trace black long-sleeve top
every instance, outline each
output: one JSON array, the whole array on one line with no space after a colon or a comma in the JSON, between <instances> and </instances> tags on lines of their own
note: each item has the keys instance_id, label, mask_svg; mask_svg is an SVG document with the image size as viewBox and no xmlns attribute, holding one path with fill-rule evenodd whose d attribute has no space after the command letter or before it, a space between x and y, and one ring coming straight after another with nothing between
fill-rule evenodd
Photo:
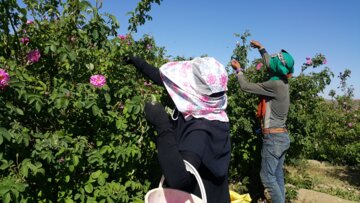
<instances>
[{"instance_id":1,"label":"black long-sleeve top","mask_svg":"<svg viewBox=\"0 0 360 203\"><path fill-rule=\"evenodd\" d=\"M187 121L180 112L178 119L174 123L174 133L178 146L179 151L185 160L191 154L193 154L191 159L187 160L188 161L197 168L203 180L209 203L216 203L221 202L226 203L230 202L228 186L228 169L230 161L230 127L228 122L212 121L202 118L194 118ZM161 78L159 69L150 65L142 59L133 56L130 60L134 66L156 84L162 86L164 86ZM199 188L197 187L194 192L194 194L199 195ZM225 93L221 92L209 96L216 96ZM199 160L194 163L192 162L195 160Z\"/></svg>"}]
</instances>

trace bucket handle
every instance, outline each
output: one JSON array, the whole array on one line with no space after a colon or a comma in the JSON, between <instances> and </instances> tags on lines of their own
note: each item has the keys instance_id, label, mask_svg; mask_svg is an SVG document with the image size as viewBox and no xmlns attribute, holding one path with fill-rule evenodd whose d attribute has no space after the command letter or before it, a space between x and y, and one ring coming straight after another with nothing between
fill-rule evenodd
<instances>
[{"instance_id":1,"label":"bucket handle","mask_svg":"<svg viewBox=\"0 0 360 203\"><path fill-rule=\"evenodd\" d=\"M184 160L185 166L187 171L193 174L195 177L198 183L200 190L201 194L201 198L204 203L207 203L207 199L204 185L200 176L195 167L188 162L189 161ZM162 176L159 184L159 188L162 188L163 184L165 180L165 178L163 174Z\"/></svg>"}]
</instances>

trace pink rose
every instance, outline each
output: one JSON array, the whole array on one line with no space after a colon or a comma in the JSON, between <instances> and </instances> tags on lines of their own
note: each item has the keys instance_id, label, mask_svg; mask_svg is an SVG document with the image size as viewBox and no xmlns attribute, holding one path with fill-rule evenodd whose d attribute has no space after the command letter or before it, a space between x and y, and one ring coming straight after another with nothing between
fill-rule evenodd
<instances>
[{"instance_id":1,"label":"pink rose","mask_svg":"<svg viewBox=\"0 0 360 203\"><path fill-rule=\"evenodd\" d=\"M256 66L256 70L260 70L263 65L263 63L258 63Z\"/></svg>"},{"instance_id":2,"label":"pink rose","mask_svg":"<svg viewBox=\"0 0 360 203\"><path fill-rule=\"evenodd\" d=\"M105 85L106 84L106 80L105 76L101 75L94 75L90 77L90 83L96 87L101 87Z\"/></svg>"},{"instance_id":3,"label":"pink rose","mask_svg":"<svg viewBox=\"0 0 360 203\"><path fill-rule=\"evenodd\" d=\"M30 39L28 37L24 37L20 39L20 42L23 44L27 45L29 43Z\"/></svg>"},{"instance_id":4,"label":"pink rose","mask_svg":"<svg viewBox=\"0 0 360 203\"><path fill-rule=\"evenodd\" d=\"M8 85L9 80L10 82L10 77L8 73L5 70L1 69L0 70L0 89L3 89L7 87Z\"/></svg>"},{"instance_id":5,"label":"pink rose","mask_svg":"<svg viewBox=\"0 0 360 203\"><path fill-rule=\"evenodd\" d=\"M33 50L29 52L27 56L27 60L32 63L38 62L41 56L40 51L38 50Z\"/></svg>"},{"instance_id":6,"label":"pink rose","mask_svg":"<svg viewBox=\"0 0 360 203\"><path fill-rule=\"evenodd\" d=\"M327 62L327 60L325 58L322 63L322 64L326 64Z\"/></svg>"},{"instance_id":7,"label":"pink rose","mask_svg":"<svg viewBox=\"0 0 360 203\"><path fill-rule=\"evenodd\" d=\"M32 24L35 22L31 20L27 20L26 23L27 25Z\"/></svg>"},{"instance_id":8,"label":"pink rose","mask_svg":"<svg viewBox=\"0 0 360 203\"><path fill-rule=\"evenodd\" d=\"M126 38L126 36L122 35L118 35L118 36L121 40L125 40Z\"/></svg>"},{"instance_id":9,"label":"pink rose","mask_svg":"<svg viewBox=\"0 0 360 203\"><path fill-rule=\"evenodd\" d=\"M306 63L307 65L311 65L312 64L312 60L307 60Z\"/></svg>"}]
</instances>

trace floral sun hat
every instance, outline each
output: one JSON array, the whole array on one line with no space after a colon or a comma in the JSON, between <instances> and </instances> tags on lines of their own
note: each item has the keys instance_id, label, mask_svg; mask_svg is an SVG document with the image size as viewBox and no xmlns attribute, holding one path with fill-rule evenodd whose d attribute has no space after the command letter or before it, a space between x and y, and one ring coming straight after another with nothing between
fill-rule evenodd
<instances>
[{"instance_id":1,"label":"floral sun hat","mask_svg":"<svg viewBox=\"0 0 360 203\"><path fill-rule=\"evenodd\" d=\"M187 120L193 117L198 118L204 118L210 120L216 120L224 122L228 122L229 120L225 111L227 104L227 95L225 94L227 90L228 75L224 66L214 58L210 57L198 57L188 61L169 62L160 67L161 76L165 86L170 96L174 102L177 108L184 116ZM213 94L223 92L225 92L219 96L210 96Z\"/></svg>"}]
</instances>

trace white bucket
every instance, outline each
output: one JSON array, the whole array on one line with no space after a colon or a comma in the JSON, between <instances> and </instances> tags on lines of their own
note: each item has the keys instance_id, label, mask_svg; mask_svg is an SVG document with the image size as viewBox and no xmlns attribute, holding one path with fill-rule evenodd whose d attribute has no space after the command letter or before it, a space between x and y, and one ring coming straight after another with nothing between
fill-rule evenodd
<instances>
[{"instance_id":1,"label":"white bucket","mask_svg":"<svg viewBox=\"0 0 360 203\"><path fill-rule=\"evenodd\" d=\"M186 166L186 170L193 174L195 177L199 185L202 199L195 195L190 193L185 192L180 190L168 188L163 188L163 183L165 179L163 175L160 181L159 186L160 187L150 190L145 196L145 203L207 203L205 188L202 181L200 176L195 168L188 162L184 160L185 166Z\"/></svg>"}]
</instances>

